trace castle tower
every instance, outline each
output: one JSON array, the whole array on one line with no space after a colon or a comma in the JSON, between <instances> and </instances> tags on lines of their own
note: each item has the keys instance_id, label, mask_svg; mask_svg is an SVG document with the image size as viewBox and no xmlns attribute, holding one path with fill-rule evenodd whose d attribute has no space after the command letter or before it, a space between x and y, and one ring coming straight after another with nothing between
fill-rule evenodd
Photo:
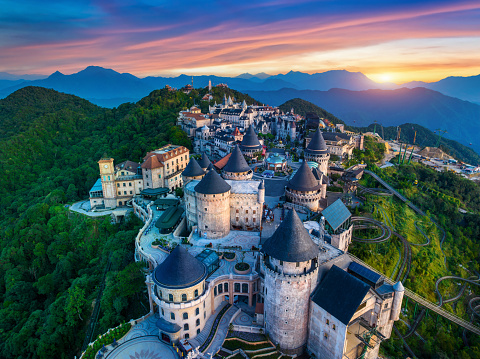
<instances>
[{"instance_id":1,"label":"castle tower","mask_svg":"<svg viewBox=\"0 0 480 359\"><path fill-rule=\"evenodd\" d=\"M295 210L291 210L272 236L266 240L262 247L263 257L262 266L265 272L264 313L266 330L274 344L278 344L283 352L290 354L301 354L307 342L309 314L310 296L316 286L318 273L318 258L319 250L304 227Z\"/></svg>"},{"instance_id":2,"label":"castle tower","mask_svg":"<svg viewBox=\"0 0 480 359\"><path fill-rule=\"evenodd\" d=\"M205 175L205 171L201 168L197 161L193 158L191 158L188 164L185 169L182 173L183 183L185 184L194 179L201 179Z\"/></svg>"},{"instance_id":3,"label":"castle tower","mask_svg":"<svg viewBox=\"0 0 480 359\"><path fill-rule=\"evenodd\" d=\"M309 144L304 152L305 157L305 161L313 161L318 163L320 171L325 175L327 175L328 163L330 156L329 152L327 148L326 144L320 129L317 129L312 138Z\"/></svg>"},{"instance_id":4,"label":"castle tower","mask_svg":"<svg viewBox=\"0 0 480 359\"><path fill-rule=\"evenodd\" d=\"M117 208L115 181L114 158L105 158L98 161L100 172L104 201L105 208Z\"/></svg>"},{"instance_id":5,"label":"castle tower","mask_svg":"<svg viewBox=\"0 0 480 359\"><path fill-rule=\"evenodd\" d=\"M265 201L265 188L264 181L262 180L259 185L258 188L258 202L260 203L264 203Z\"/></svg>"},{"instance_id":6,"label":"castle tower","mask_svg":"<svg viewBox=\"0 0 480 359\"><path fill-rule=\"evenodd\" d=\"M399 320L403 298L405 290L404 287L400 281L398 281L393 287L395 293L392 305L390 320L396 321Z\"/></svg>"},{"instance_id":7,"label":"castle tower","mask_svg":"<svg viewBox=\"0 0 480 359\"><path fill-rule=\"evenodd\" d=\"M195 187L196 197L196 205L199 234L210 239L220 238L226 236L230 230L230 192L231 186L215 171L211 169Z\"/></svg>"},{"instance_id":8,"label":"castle tower","mask_svg":"<svg viewBox=\"0 0 480 359\"><path fill-rule=\"evenodd\" d=\"M250 180L253 176L253 171L248 165L238 145L236 145L230 156L227 163L223 169L223 178L231 180Z\"/></svg>"},{"instance_id":9,"label":"castle tower","mask_svg":"<svg viewBox=\"0 0 480 359\"><path fill-rule=\"evenodd\" d=\"M203 171L206 171L209 166L211 163L209 159L205 153L202 153L201 159L198 162L199 165Z\"/></svg>"},{"instance_id":10,"label":"castle tower","mask_svg":"<svg viewBox=\"0 0 480 359\"><path fill-rule=\"evenodd\" d=\"M317 179L306 162L304 161L293 177L287 184L286 189L286 198L291 202L308 208L313 211L318 211L320 204L319 202L322 198L322 180Z\"/></svg>"},{"instance_id":11,"label":"castle tower","mask_svg":"<svg viewBox=\"0 0 480 359\"><path fill-rule=\"evenodd\" d=\"M244 155L249 157L253 157L255 153L263 150L263 148L259 141L257 136L254 130L254 127L252 123L248 129L245 134L240 145L241 150Z\"/></svg>"}]
</instances>

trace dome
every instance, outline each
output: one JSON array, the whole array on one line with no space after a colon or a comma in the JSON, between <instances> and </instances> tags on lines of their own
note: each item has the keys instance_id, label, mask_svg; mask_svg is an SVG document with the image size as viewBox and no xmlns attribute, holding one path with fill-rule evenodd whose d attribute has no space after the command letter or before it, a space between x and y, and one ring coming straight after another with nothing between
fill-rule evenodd
<instances>
[{"instance_id":1,"label":"dome","mask_svg":"<svg viewBox=\"0 0 480 359\"><path fill-rule=\"evenodd\" d=\"M216 171L212 170L205 175L202 179L194 188L197 193L206 194L219 194L228 192L232 187L222 178L220 176Z\"/></svg>"},{"instance_id":2,"label":"dome","mask_svg":"<svg viewBox=\"0 0 480 359\"><path fill-rule=\"evenodd\" d=\"M271 155L267 158L266 162L270 164L281 164L285 162L286 162L285 158L277 153Z\"/></svg>"},{"instance_id":3,"label":"dome","mask_svg":"<svg viewBox=\"0 0 480 359\"><path fill-rule=\"evenodd\" d=\"M288 262L303 262L311 260L317 256L319 252L317 245L313 242L308 232L294 209L293 209L287 213L285 218L281 223L272 236L266 240L262 247L262 252L276 259Z\"/></svg>"},{"instance_id":4,"label":"dome","mask_svg":"<svg viewBox=\"0 0 480 359\"><path fill-rule=\"evenodd\" d=\"M203 263L192 255L179 244L169 255L164 261L155 268L152 278L156 284L163 287L176 288L183 288L192 286L198 284L206 278L207 274L207 268Z\"/></svg>"},{"instance_id":5,"label":"dome","mask_svg":"<svg viewBox=\"0 0 480 359\"><path fill-rule=\"evenodd\" d=\"M401 282L402 281L399 281L393 285L393 287L394 291L399 292L403 292L405 289Z\"/></svg>"}]
</instances>

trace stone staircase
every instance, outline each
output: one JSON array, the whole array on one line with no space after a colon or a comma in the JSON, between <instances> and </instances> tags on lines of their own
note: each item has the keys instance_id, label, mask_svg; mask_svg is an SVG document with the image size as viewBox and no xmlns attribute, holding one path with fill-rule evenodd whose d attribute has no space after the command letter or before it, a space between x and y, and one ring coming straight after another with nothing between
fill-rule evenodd
<instances>
[{"instance_id":1,"label":"stone staircase","mask_svg":"<svg viewBox=\"0 0 480 359\"><path fill-rule=\"evenodd\" d=\"M234 305L234 306L230 307L224 315L217 329L217 331L209 346L205 351L207 356L211 354L213 355L217 353L220 349L228 333L228 329L229 325L233 320L242 310Z\"/></svg>"}]
</instances>

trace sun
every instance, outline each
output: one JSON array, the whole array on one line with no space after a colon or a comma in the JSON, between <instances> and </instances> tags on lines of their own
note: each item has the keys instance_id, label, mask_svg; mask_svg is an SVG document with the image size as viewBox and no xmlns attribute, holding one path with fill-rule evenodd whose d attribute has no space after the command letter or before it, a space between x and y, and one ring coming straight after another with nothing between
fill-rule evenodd
<instances>
[{"instance_id":1,"label":"sun","mask_svg":"<svg viewBox=\"0 0 480 359\"><path fill-rule=\"evenodd\" d=\"M382 82L391 82L392 80L392 75L390 74L385 73L383 74L379 74L378 77L379 81Z\"/></svg>"}]
</instances>

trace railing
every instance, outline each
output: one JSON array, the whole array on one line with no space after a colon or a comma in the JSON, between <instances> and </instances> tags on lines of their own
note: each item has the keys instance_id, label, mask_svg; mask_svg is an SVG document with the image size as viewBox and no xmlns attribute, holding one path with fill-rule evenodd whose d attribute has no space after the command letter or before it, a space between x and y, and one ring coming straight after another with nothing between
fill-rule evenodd
<instances>
[{"instance_id":1,"label":"railing","mask_svg":"<svg viewBox=\"0 0 480 359\"><path fill-rule=\"evenodd\" d=\"M440 315L445 318L470 331L480 336L480 327L477 326L443 309L436 304L433 303L419 295L406 288L405 289L405 295L413 300L418 303ZM367 264L358 258L349 253L348 254L352 260L373 271L385 277L385 282L392 285L394 284L394 281L387 277L383 274Z\"/></svg>"},{"instance_id":2,"label":"railing","mask_svg":"<svg viewBox=\"0 0 480 359\"><path fill-rule=\"evenodd\" d=\"M151 254L147 253L142 249L140 241L142 236L144 232L148 227L151 223L153 219L153 213L151 209L151 205L153 205L153 201L147 205L147 220L144 225L140 230L137 235L135 241L136 254L139 254L142 260L148 262L155 268L158 264L154 258ZM139 211L143 211L145 210L134 201L133 200L133 206ZM136 257L135 255L135 260L137 261L141 260Z\"/></svg>"}]
</instances>

